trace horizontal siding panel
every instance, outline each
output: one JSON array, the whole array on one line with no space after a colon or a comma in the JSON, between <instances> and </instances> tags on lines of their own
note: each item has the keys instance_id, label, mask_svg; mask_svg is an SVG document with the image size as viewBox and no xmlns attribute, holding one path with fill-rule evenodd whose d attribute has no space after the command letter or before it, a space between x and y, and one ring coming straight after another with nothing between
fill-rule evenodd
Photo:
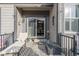
<instances>
[{"instance_id":1,"label":"horizontal siding panel","mask_svg":"<svg viewBox=\"0 0 79 59\"><path fill-rule=\"evenodd\" d=\"M14 16L4 16L2 15L1 19L14 19Z\"/></svg>"},{"instance_id":2,"label":"horizontal siding panel","mask_svg":"<svg viewBox=\"0 0 79 59\"><path fill-rule=\"evenodd\" d=\"M1 11L2 15L14 15L14 9L9 8L9 9L2 8Z\"/></svg>"},{"instance_id":3,"label":"horizontal siding panel","mask_svg":"<svg viewBox=\"0 0 79 59\"><path fill-rule=\"evenodd\" d=\"M9 26L9 27L13 26L12 23L1 23L3 27L4 26Z\"/></svg>"},{"instance_id":4,"label":"horizontal siding panel","mask_svg":"<svg viewBox=\"0 0 79 59\"><path fill-rule=\"evenodd\" d=\"M12 24L14 22L10 22L6 21L8 22L1 22L1 24L9 23Z\"/></svg>"},{"instance_id":5,"label":"horizontal siding panel","mask_svg":"<svg viewBox=\"0 0 79 59\"><path fill-rule=\"evenodd\" d=\"M11 13L12 12L3 12L2 16L10 16L14 16L13 12ZM8 15L6 14L8 13Z\"/></svg>"},{"instance_id":6,"label":"horizontal siding panel","mask_svg":"<svg viewBox=\"0 0 79 59\"><path fill-rule=\"evenodd\" d=\"M10 8L14 7L14 4L0 4L0 7L5 8Z\"/></svg>"},{"instance_id":7,"label":"horizontal siding panel","mask_svg":"<svg viewBox=\"0 0 79 59\"><path fill-rule=\"evenodd\" d=\"M14 15L13 12L1 12L2 14L2 16L13 16Z\"/></svg>"},{"instance_id":8,"label":"horizontal siding panel","mask_svg":"<svg viewBox=\"0 0 79 59\"><path fill-rule=\"evenodd\" d=\"M1 33L3 34L8 33L12 33L14 30L14 10L13 6L3 6L1 9Z\"/></svg>"},{"instance_id":9,"label":"horizontal siding panel","mask_svg":"<svg viewBox=\"0 0 79 59\"><path fill-rule=\"evenodd\" d=\"M2 21L6 20L5 21L7 21L7 20L12 21L14 18L14 16L2 16L1 19L4 19Z\"/></svg>"}]
</instances>

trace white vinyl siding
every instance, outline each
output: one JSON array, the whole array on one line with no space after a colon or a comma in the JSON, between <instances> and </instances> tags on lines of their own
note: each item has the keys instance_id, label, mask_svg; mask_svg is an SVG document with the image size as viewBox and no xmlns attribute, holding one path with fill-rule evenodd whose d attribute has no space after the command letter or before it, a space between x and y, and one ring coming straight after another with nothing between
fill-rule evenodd
<instances>
[{"instance_id":1,"label":"white vinyl siding","mask_svg":"<svg viewBox=\"0 0 79 59\"><path fill-rule=\"evenodd\" d=\"M0 35L1 33L1 7L0 9Z\"/></svg>"},{"instance_id":2,"label":"white vinyl siding","mask_svg":"<svg viewBox=\"0 0 79 59\"><path fill-rule=\"evenodd\" d=\"M14 9L13 5L8 6L10 5L4 6L6 5L2 5L1 8L1 34L10 33L12 33L14 30Z\"/></svg>"},{"instance_id":3,"label":"white vinyl siding","mask_svg":"<svg viewBox=\"0 0 79 59\"><path fill-rule=\"evenodd\" d=\"M58 6L58 33L64 33L64 3L59 3Z\"/></svg>"}]
</instances>

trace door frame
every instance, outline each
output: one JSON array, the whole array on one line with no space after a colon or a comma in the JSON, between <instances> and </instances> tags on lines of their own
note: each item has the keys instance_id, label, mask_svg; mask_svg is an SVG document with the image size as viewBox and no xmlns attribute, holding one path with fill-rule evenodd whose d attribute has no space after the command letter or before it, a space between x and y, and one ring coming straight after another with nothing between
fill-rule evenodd
<instances>
[{"instance_id":1,"label":"door frame","mask_svg":"<svg viewBox=\"0 0 79 59\"><path fill-rule=\"evenodd\" d=\"M44 20L44 36L37 36L37 19L36 22L36 36L30 37L31 38L45 38L46 26L46 22L45 24L46 20L46 17L42 17L34 16L28 16L30 17L26 17L27 21L27 36L28 34L28 26L29 22L28 24L28 18L33 17L39 19L39 18L43 18L45 19L41 19L39 20Z\"/></svg>"}]
</instances>

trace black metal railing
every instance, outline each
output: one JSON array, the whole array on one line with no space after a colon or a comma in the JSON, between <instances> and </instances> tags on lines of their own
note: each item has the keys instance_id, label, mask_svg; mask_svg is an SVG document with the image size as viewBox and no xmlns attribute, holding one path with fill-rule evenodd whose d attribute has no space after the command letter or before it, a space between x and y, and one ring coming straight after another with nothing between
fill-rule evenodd
<instances>
[{"instance_id":1,"label":"black metal railing","mask_svg":"<svg viewBox=\"0 0 79 59\"><path fill-rule=\"evenodd\" d=\"M14 43L14 31L13 33L3 34L0 35L0 51L1 51L6 48L13 43Z\"/></svg>"},{"instance_id":2,"label":"black metal railing","mask_svg":"<svg viewBox=\"0 0 79 59\"><path fill-rule=\"evenodd\" d=\"M17 48L17 50L13 52L9 52L1 53L0 56L24 56L26 52L27 48L26 47L26 41L29 41L27 40L29 39L25 40L24 44L19 48L19 51ZM15 46L13 46L12 49L12 51L14 47L15 49ZM22 43L23 43L23 42L22 41Z\"/></svg>"},{"instance_id":3,"label":"black metal railing","mask_svg":"<svg viewBox=\"0 0 79 59\"><path fill-rule=\"evenodd\" d=\"M61 54L65 55L66 56L75 56L76 54L76 44L75 35L71 36L73 37L65 35L64 35L60 33L58 35L59 39L59 43L58 44L60 45L61 49Z\"/></svg>"}]
</instances>

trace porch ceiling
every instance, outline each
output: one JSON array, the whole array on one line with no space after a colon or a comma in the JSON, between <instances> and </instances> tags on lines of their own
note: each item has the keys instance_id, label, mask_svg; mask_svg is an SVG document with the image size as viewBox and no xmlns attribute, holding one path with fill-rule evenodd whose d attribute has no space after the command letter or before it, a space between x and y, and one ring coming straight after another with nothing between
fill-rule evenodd
<instances>
[{"instance_id":1,"label":"porch ceiling","mask_svg":"<svg viewBox=\"0 0 79 59\"><path fill-rule=\"evenodd\" d=\"M29 11L27 10L31 11L38 10L36 11L41 11L50 10L52 8L48 7L29 7L25 8L22 8L23 11Z\"/></svg>"},{"instance_id":2,"label":"porch ceiling","mask_svg":"<svg viewBox=\"0 0 79 59\"><path fill-rule=\"evenodd\" d=\"M37 3L39 4L33 3L29 4L27 3L25 4L15 4L16 7L52 7L53 5L53 3L45 3L41 4Z\"/></svg>"},{"instance_id":3,"label":"porch ceiling","mask_svg":"<svg viewBox=\"0 0 79 59\"><path fill-rule=\"evenodd\" d=\"M50 3L48 4L44 4L46 3L42 4L16 4L14 5L18 8L20 8L25 11L26 10L50 10L53 6L54 5Z\"/></svg>"}]
</instances>

